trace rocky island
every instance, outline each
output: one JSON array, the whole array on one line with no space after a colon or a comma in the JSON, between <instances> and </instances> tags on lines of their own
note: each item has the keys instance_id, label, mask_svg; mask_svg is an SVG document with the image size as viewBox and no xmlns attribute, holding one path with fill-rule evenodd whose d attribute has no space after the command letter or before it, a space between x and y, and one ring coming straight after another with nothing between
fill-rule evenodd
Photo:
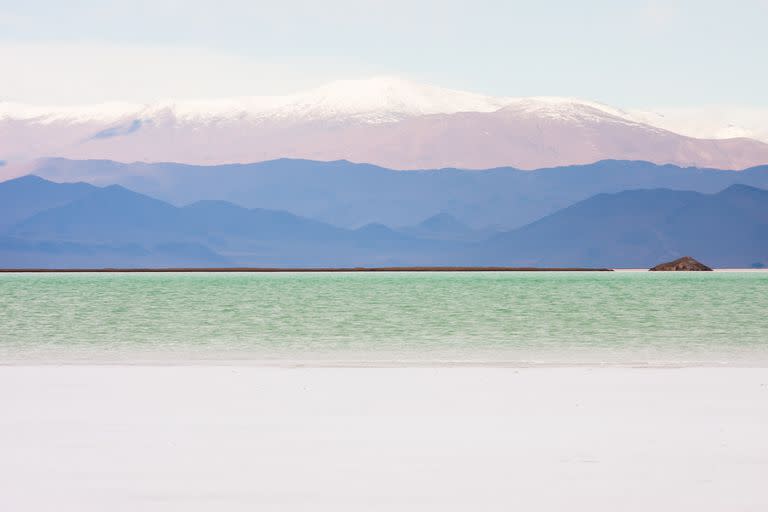
<instances>
[{"instance_id":1,"label":"rocky island","mask_svg":"<svg viewBox=\"0 0 768 512\"><path fill-rule=\"evenodd\" d=\"M685 256L670 262L662 263L650 269L650 271L712 271L713 269L703 264L691 257Z\"/></svg>"}]
</instances>

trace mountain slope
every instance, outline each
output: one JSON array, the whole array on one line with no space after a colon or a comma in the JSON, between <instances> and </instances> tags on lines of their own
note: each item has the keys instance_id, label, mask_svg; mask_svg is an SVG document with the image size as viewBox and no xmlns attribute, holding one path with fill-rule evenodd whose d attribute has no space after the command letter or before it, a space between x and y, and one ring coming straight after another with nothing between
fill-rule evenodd
<instances>
[{"instance_id":1,"label":"mountain slope","mask_svg":"<svg viewBox=\"0 0 768 512\"><path fill-rule=\"evenodd\" d=\"M768 191L742 185L734 185L716 194L707 194L659 189L626 191L615 194L599 194L517 230L500 235L482 245L483 261L514 261L524 264L547 266L570 265L645 267L685 255L692 255L711 266L724 267L745 267L768 262Z\"/></svg>"},{"instance_id":2,"label":"mountain slope","mask_svg":"<svg viewBox=\"0 0 768 512\"><path fill-rule=\"evenodd\" d=\"M86 180L98 185L120 184L136 191L180 205L206 199L224 200L249 208L257 207L284 211L344 227L352 228L371 223L380 223L390 226L412 226L438 213L445 213L476 230L490 227L496 231L516 228L599 193L642 188L667 188L712 193L737 182L768 189L768 166L737 172L655 165L645 162L606 161L588 165L527 171L506 168L483 171L446 170L401 172L368 165L345 162L319 162L296 160L279 160L247 165L195 166L176 164L123 164L107 161L74 161L54 159L41 162L34 172L57 181Z\"/></svg>"},{"instance_id":3,"label":"mountain slope","mask_svg":"<svg viewBox=\"0 0 768 512\"><path fill-rule=\"evenodd\" d=\"M344 229L284 212L261 209L248 209L221 201L202 201L180 208L115 185L96 189L84 197L30 216L0 233L0 267L37 266L50 267L73 266L139 266L146 265L181 266L193 264L211 265L296 266L349 266L368 265L426 264L445 251L443 242L421 240L380 225L371 225L355 230ZM66 187L51 182L50 187Z\"/></svg>"},{"instance_id":4,"label":"mountain slope","mask_svg":"<svg viewBox=\"0 0 768 512\"><path fill-rule=\"evenodd\" d=\"M178 239L191 237L199 234L198 228L186 220L180 210L166 203L131 191L117 185L112 185L105 188L95 190L84 197L68 204L38 213L20 222L8 230L9 235L28 239L79 242L118 243L134 242L140 239L144 242L166 242L170 235Z\"/></svg>"},{"instance_id":5,"label":"mountain slope","mask_svg":"<svg viewBox=\"0 0 768 512\"><path fill-rule=\"evenodd\" d=\"M0 267L29 266L55 267L74 266L191 266L195 265L308 266L484 265L543 266L650 266L688 253L715 267L768 264L768 191L744 185L733 185L715 194L660 189L634 190L610 194L599 194L516 230L476 243L461 242L455 232L463 226L450 216L440 215L420 224L421 233L399 232L375 222L356 229L340 228L284 212L244 208L221 201L203 201L182 208L116 186L97 188L80 199L33 215L0 233Z\"/></svg>"},{"instance_id":6,"label":"mountain slope","mask_svg":"<svg viewBox=\"0 0 768 512\"><path fill-rule=\"evenodd\" d=\"M417 237L429 239L444 240L474 240L489 237L487 230L474 230L469 226L461 222L453 216L445 212L441 212L426 219L416 225L400 228L401 232Z\"/></svg>"},{"instance_id":7,"label":"mountain slope","mask_svg":"<svg viewBox=\"0 0 768 512\"><path fill-rule=\"evenodd\" d=\"M277 152L284 155L321 160L344 159L375 164L396 169L452 168L479 169L508 166L529 170L544 167L591 163L606 159L629 160L644 160L660 164L737 169L768 163L768 144L748 139L707 140L690 138L627 119L578 102L551 103L543 102L520 102L490 113L468 112L412 117L397 123L351 126L318 132L309 140L301 142L293 152L288 147Z\"/></svg>"},{"instance_id":8,"label":"mountain slope","mask_svg":"<svg viewBox=\"0 0 768 512\"><path fill-rule=\"evenodd\" d=\"M39 177L30 175L6 181L0 183L0 230L16 223L39 212L52 208L63 205L83 197L95 190L94 186L84 183L66 183L62 184L50 182Z\"/></svg>"},{"instance_id":9,"label":"mountain slope","mask_svg":"<svg viewBox=\"0 0 768 512\"><path fill-rule=\"evenodd\" d=\"M653 162L735 169L768 163L768 144L746 138L713 140L688 137L639 121L640 117L606 105L572 98L517 98L493 97L419 84L397 78L385 77L367 80L338 81L304 93L272 97L253 97L205 101L170 101L149 105L115 105L77 107L30 107L0 103L0 159L12 161L54 156L78 159L109 159L125 161L170 161L201 164L215 164L266 160L286 157L325 160L344 159L402 169L454 167L470 169L509 166L525 169L587 163L605 159L640 159Z\"/></svg>"},{"instance_id":10,"label":"mountain slope","mask_svg":"<svg viewBox=\"0 0 768 512\"><path fill-rule=\"evenodd\" d=\"M347 236L347 231L324 223L304 218L282 211L259 209L247 209L224 201L202 200L180 209L184 218L206 232L238 237L247 237L252 240L316 240L341 239Z\"/></svg>"},{"instance_id":11,"label":"mountain slope","mask_svg":"<svg viewBox=\"0 0 768 512\"><path fill-rule=\"evenodd\" d=\"M167 243L144 247L134 244L120 245L92 243L80 243L28 240L0 235L0 267L5 268L148 268L199 267L219 267L232 265L231 261L202 245L190 243Z\"/></svg>"}]
</instances>

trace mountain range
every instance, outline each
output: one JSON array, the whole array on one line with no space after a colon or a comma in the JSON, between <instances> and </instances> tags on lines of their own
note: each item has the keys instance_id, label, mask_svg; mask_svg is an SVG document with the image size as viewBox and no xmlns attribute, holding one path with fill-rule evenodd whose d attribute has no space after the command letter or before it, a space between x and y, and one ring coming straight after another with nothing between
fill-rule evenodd
<instances>
[{"instance_id":1,"label":"mountain range","mask_svg":"<svg viewBox=\"0 0 768 512\"><path fill-rule=\"evenodd\" d=\"M396 169L462 168L479 169L508 166L524 169L590 163L604 159L643 160L660 164L739 169L768 163L768 143L748 138L709 139L690 137L670 130L653 115L634 113L581 99L540 97L528 98L494 97L424 85L397 78L385 77L376 79L338 81L308 92L282 96L241 98L206 101L171 101L148 105L115 104L74 107L41 107L0 103L0 160L17 164L43 157L153 162L168 161L195 164L216 164L261 161L286 157L328 161L345 160L370 163Z\"/></svg>"},{"instance_id":2,"label":"mountain range","mask_svg":"<svg viewBox=\"0 0 768 512\"><path fill-rule=\"evenodd\" d=\"M650 261L664 261L690 254L699 255L719 267L762 267L768 263L768 191L744 185L733 185L716 194L710 194L662 189L633 190L612 194L599 194L521 228L498 236L489 241L488 248L495 254L513 254L520 264L528 263L543 266L559 266L567 262L577 265L647 267Z\"/></svg>"},{"instance_id":3,"label":"mountain range","mask_svg":"<svg viewBox=\"0 0 768 512\"><path fill-rule=\"evenodd\" d=\"M203 200L179 207L114 184L102 187L83 183L55 183L36 176L27 176L0 183L0 200L14 196L16 203L0 201L0 218L16 217L0 229L0 268L26 267L281 266L507 265L645 267L690 253L711 266L747 267L768 265L768 191L748 185L729 185L714 193L653 188L596 194L518 228L497 232L475 229L444 211L411 226L392 227L377 222L357 228L342 227L279 210L243 207L223 200ZM29 205L22 213L17 204Z\"/></svg>"},{"instance_id":4,"label":"mountain range","mask_svg":"<svg viewBox=\"0 0 768 512\"><path fill-rule=\"evenodd\" d=\"M170 266L246 264L264 266L353 266L361 262L385 266L410 259L426 261L445 248L446 243L435 240L422 240L379 224L372 224L356 229L345 229L280 211L244 208L224 201L199 201L183 207L177 207L116 185L101 187L76 183L86 194L73 194L66 204L49 192L50 187L72 187L64 184L56 184L35 176L27 176L0 183L0 198L10 191L18 198L36 205L36 211L28 210L27 217L0 231L0 267L34 266ZM1 205L0 215L5 214L14 205Z\"/></svg>"},{"instance_id":5,"label":"mountain range","mask_svg":"<svg viewBox=\"0 0 768 512\"><path fill-rule=\"evenodd\" d=\"M768 189L768 166L755 167L738 172L673 166L630 161L604 161L587 165L525 171L509 168L474 171L451 169L402 172L365 164L354 164L346 161L324 162L285 159L244 165L196 166L169 163L147 164L142 163L126 164L109 161L80 161L51 159L38 162L32 170L36 175L58 182L84 181L101 186L115 184L181 206L202 200L223 200L245 207L281 210L346 228L356 228L374 222L397 228L415 225L432 216L447 214L475 230L487 233L517 228L599 193L612 193L632 189L663 188L711 193L719 191L733 184L744 184Z\"/></svg>"}]
</instances>

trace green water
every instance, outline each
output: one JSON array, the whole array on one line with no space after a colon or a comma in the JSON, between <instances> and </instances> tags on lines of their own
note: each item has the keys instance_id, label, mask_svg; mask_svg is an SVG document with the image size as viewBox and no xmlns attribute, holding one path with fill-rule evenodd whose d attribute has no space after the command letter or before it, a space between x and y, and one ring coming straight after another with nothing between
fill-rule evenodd
<instances>
[{"instance_id":1,"label":"green water","mask_svg":"<svg viewBox=\"0 0 768 512\"><path fill-rule=\"evenodd\" d=\"M235 360L293 362L471 362L505 364L525 363L713 363L764 364L768 359L768 272L664 273L501 273L292 273L270 274L219 273L119 274L0 274L0 362L37 361L208 361Z\"/></svg>"}]
</instances>

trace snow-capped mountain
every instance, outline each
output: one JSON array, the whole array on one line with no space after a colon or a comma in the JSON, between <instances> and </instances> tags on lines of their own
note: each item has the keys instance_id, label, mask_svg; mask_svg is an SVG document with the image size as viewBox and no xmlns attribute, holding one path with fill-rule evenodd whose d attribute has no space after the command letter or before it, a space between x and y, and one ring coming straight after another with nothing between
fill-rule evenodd
<instances>
[{"instance_id":1,"label":"snow-capped mountain","mask_svg":"<svg viewBox=\"0 0 768 512\"><path fill-rule=\"evenodd\" d=\"M308 92L282 98L283 103L263 112L264 117L283 119L322 120L353 120L373 124L399 121L406 118L434 114L447 114L466 111L479 112L491 112L497 110L507 104L510 100L419 84L395 77L383 77L365 80L350 80L336 81Z\"/></svg>"},{"instance_id":2,"label":"snow-capped mountain","mask_svg":"<svg viewBox=\"0 0 768 512\"><path fill-rule=\"evenodd\" d=\"M751 138L768 143L768 107L721 106L658 108L650 110L630 110L630 116L639 121L693 137L722 139L729 138Z\"/></svg>"},{"instance_id":3,"label":"snow-capped mountain","mask_svg":"<svg viewBox=\"0 0 768 512\"><path fill-rule=\"evenodd\" d=\"M512 100L425 85L399 78L387 76L361 80L339 80L308 91L286 96L261 96L208 100L168 100L149 105L118 103L65 107L42 107L0 102L0 119L33 120L42 123L65 121L76 123L92 121L116 121L128 117L146 120L169 115L180 121L193 122L203 120L213 121L274 119L279 120L355 120L368 123L394 122L409 117L433 114L444 114L467 111L480 112L492 112L506 105Z\"/></svg>"},{"instance_id":4,"label":"snow-capped mountain","mask_svg":"<svg viewBox=\"0 0 768 512\"><path fill-rule=\"evenodd\" d=\"M380 77L371 79L337 81L309 91L281 96L261 96L212 100L164 101L149 105L118 103L77 107L38 107L0 102L0 160L19 161L42 157L99 158L127 161L171 161L206 164L253 161L290 157L324 160L346 159L404 169L455 167L474 169L504 166L530 168L585 163L603 159L640 159L654 162L737 169L768 162L768 144L744 138L720 140L697 139L673 132L645 112L629 112L594 102L570 98L534 97L529 98L495 97L425 85L394 77Z\"/></svg>"}]
</instances>

